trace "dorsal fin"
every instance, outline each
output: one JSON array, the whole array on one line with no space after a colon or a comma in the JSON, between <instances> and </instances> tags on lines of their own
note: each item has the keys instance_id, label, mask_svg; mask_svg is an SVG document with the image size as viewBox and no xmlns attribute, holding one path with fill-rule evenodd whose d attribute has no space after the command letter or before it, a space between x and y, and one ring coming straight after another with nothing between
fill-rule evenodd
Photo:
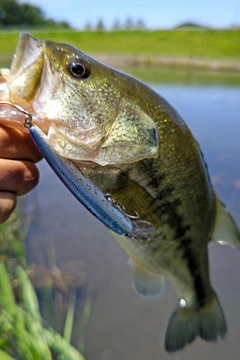
<instances>
[{"instance_id":1,"label":"dorsal fin","mask_svg":"<svg viewBox=\"0 0 240 360\"><path fill-rule=\"evenodd\" d=\"M226 209L226 207L220 202L215 193L216 205L216 216L214 229L212 237L212 241L215 241L223 245L228 245L234 247L240 247L240 234L238 229L232 217Z\"/></svg>"}]
</instances>

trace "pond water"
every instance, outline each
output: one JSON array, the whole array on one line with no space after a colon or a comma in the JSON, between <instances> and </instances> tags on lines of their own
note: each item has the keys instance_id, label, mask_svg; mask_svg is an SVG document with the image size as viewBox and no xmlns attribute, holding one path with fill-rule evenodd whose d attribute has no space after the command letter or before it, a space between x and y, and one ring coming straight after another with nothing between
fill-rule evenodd
<instances>
[{"instance_id":1,"label":"pond water","mask_svg":"<svg viewBox=\"0 0 240 360\"><path fill-rule=\"evenodd\" d=\"M131 276L128 258L103 225L101 224L78 203L59 181L43 160L39 165L41 179L37 189L26 197L25 201L31 221L27 239L27 249L30 261L39 265L42 273L53 265L57 266L64 273L63 280L72 279L71 285L65 286L56 280L56 288L54 303L57 321L42 302L43 315L56 327L61 327L65 317L65 305L68 289L77 294L75 324L73 338L74 345L79 341L79 324L85 299L91 299L91 309L85 334L85 355L87 360L115 360L198 359L210 360L231 358L231 360L239 359L240 347L239 337L240 329L239 305L240 301L240 251L214 244L209 244L209 252L211 281L222 305L228 326L228 333L225 339L214 343L208 343L198 338L190 345L185 347L183 351L173 354L166 353L163 346L164 338L168 320L177 303L175 291L171 284L167 282L163 296L155 301L144 300L136 295L131 286ZM224 201L240 228L240 88L223 86L187 86L181 85L149 84L175 107L187 123L200 144L206 160L214 187L223 203ZM51 271L52 278L57 279Z\"/></svg>"}]
</instances>

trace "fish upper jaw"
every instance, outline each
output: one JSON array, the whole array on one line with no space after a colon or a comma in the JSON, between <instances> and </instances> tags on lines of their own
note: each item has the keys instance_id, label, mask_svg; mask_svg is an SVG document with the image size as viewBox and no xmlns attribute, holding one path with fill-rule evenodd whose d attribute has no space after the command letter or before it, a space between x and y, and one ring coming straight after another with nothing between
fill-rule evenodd
<instances>
[{"instance_id":1,"label":"fish upper jaw","mask_svg":"<svg viewBox=\"0 0 240 360\"><path fill-rule=\"evenodd\" d=\"M13 59L9 76L8 81L8 87L11 94L16 97L26 101L30 101L35 95L39 85L44 64L44 43L34 38L28 33L21 33L19 39L16 51Z\"/></svg>"},{"instance_id":2,"label":"fish upper jaw","mask_svg":"<svg viewBox=\"0 0 240 360\"><path fill-rule=\"evenodd\" d=\"M15 55L14 55L11 67L11 75L13 76L17 76L25 69L29 67L32 63L36 61L43 51L44 44L43 41L36 39L29 34L25 32L22 32L19 37L19 39L16 50Z\"/></svg>"}]
</instances>

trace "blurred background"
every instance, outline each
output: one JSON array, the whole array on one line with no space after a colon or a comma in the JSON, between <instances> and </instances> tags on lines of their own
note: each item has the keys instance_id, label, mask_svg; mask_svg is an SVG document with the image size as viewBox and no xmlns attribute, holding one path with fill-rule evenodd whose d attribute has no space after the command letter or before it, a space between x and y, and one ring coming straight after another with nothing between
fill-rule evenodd
<instances>
[{"instance_id":1,"label":"blurred background","mask_svg":"<svg viewBox=\"0 0 240 360\"><path fill-rule=\"evenodd\" d=\"M214 244L209 244L209 254L211 281L220 299L228 325L227 339L211 344L198 339L179 353L169 354L164 351L163 342L168 320L177 303L174 288L167 282L163 298L153 301L146 301L136 295L131 286L131 275L127 257L105 228L80 205L63 186L45 162L41 161L39 165L41 176L40 184L33 192L19 199L19 208L9 221L0 227L0 255L6 267L15 304L34 318L29 322L35 325L36 313L31 311L31 300L25 294L37 294L36 306L41 317L42 330L37 332L26 324L17 332L13 325L15 314L6 327L6 305L0 296L0 351L17 359L80 359L95 360L114 360L201 359L212 360L239 359L240 347L239 343L240 323L239 309L240 297L239 275L240 271L240 251ZM193 2L189 0L176 1L172 0L125 1L117 2L89 0L85 2L77 0L34 0L28 1L0 0L0 67L10 67L20 31L28 31L40 39L69 43L104 63L128 73L142 80L170 102L179 112L190 128L200 145L206 160L214 188L240 228L240 2L227 0ZM37 350L31 351L28 358L19 344L29 339L26 343L27 349L40 334L49 340L48 344L50 351L47 356L37 355ZM30 279L33 292L24 289L25 282L21 283L21 275L15 271L15 264L20 264ZM10 296L5 283L1 282L0 291ZM51 328L53 338L43 331ZM69 348L67 344L72 344L78 353Z\"/></svg>"}]
</instances>

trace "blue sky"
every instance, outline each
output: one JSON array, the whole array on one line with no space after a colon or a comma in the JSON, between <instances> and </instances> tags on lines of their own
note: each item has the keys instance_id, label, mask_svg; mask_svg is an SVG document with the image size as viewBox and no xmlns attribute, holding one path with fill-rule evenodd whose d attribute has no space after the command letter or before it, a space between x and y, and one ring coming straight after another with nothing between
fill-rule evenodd
<instances>
[{"instance_id":1,"label":"blue sky","mask_svg":"<svg viewBox=\"0 0 240 360\"><path fill-rule=\"evenodd\" d=\"M196 22L200 24L219 28L240 25L240 0L203 0L199 1L189 0L123 0L119 1L107 0L35 0L21 0L18 2L26 2L41 7L44 11L46 16L58 21L65 20L75 27L80 29L84 27L88 21L94 26L98 19L102 19L107 28L111 26L116 18L123 23L128 17L135 21L142 19L147 27L152 28L170 28L175 26L184 22Z\"/></svg>"}]
</instances>

